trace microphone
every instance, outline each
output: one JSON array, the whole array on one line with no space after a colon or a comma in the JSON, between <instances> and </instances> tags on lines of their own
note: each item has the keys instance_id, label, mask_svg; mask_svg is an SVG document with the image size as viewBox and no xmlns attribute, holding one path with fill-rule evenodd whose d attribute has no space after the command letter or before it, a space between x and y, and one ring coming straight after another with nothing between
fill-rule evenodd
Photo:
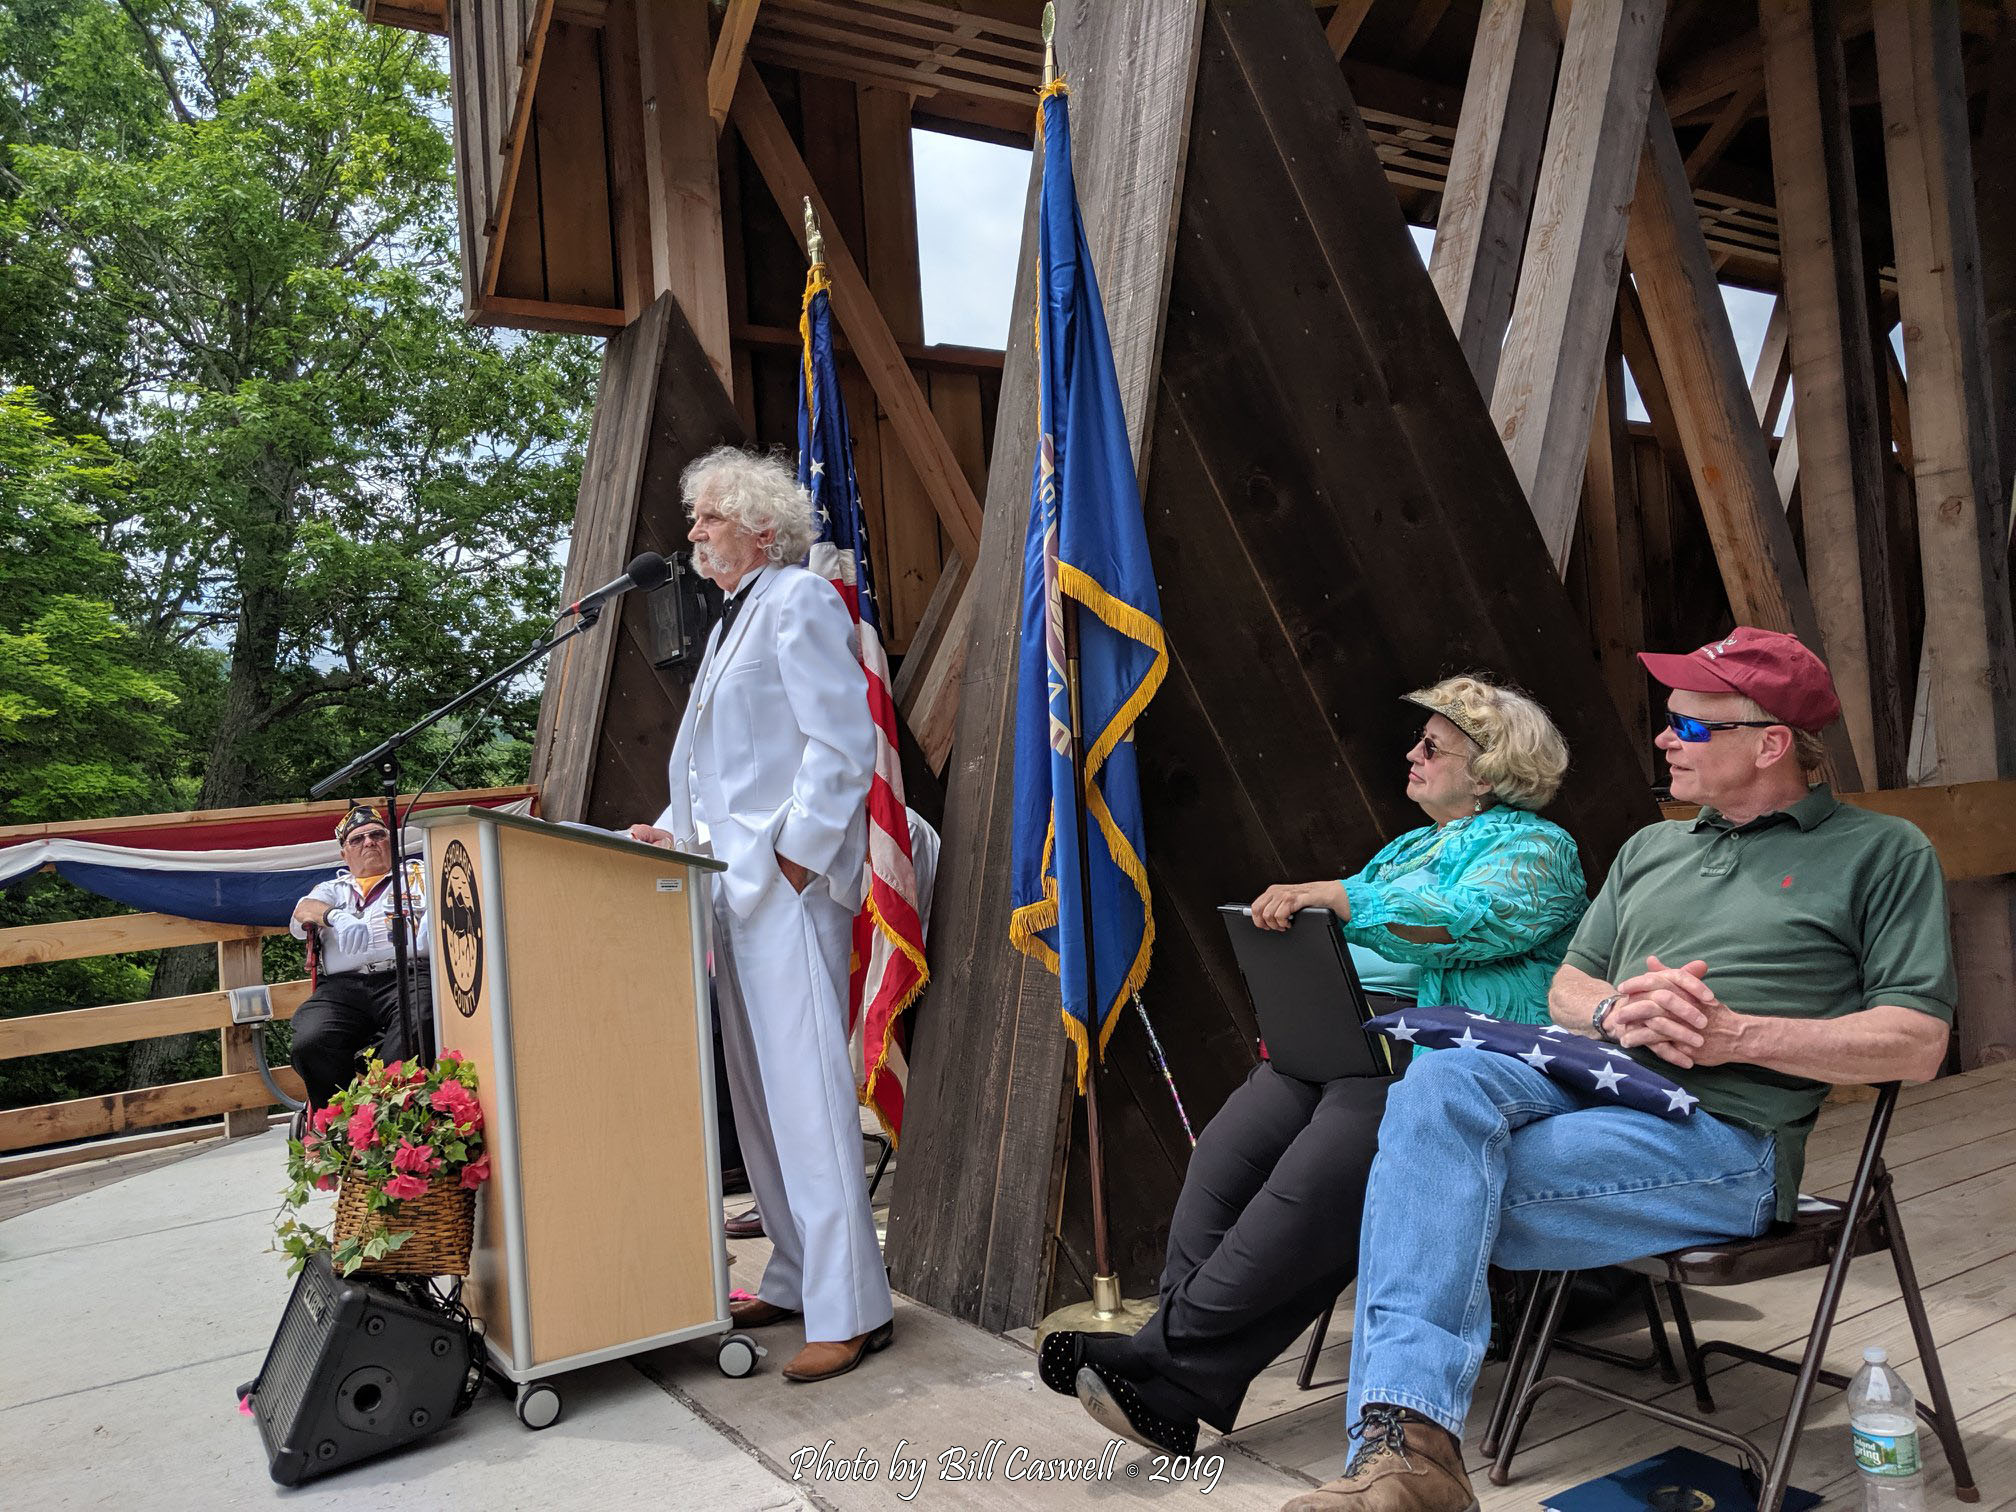
<instances>
[{"instance_id":1,"label":"microphone","mask_svg":"<svg viewBox=\"0 0 2016 1512\"><path fill-rule=\"evenodd\" d=\"M644 552L631 559L622 575L581 598L562 611L562 617L584 613L595 614L605 602L633 589L654 590L666 582L671 573L671 568L662 556L654 552Z\"/></svg>"}]
</instances>

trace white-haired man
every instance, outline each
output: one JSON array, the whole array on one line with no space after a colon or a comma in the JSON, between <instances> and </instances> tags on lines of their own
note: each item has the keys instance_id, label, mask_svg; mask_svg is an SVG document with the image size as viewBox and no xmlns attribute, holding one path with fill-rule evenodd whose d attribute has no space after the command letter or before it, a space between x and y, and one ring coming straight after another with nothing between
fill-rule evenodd
<instances>
[{"instance_id":1,"label":"white-haired man","mask_svg":"<svg viewBox=\"0 0 2016 1512\"><path fill-rule=\"evenodd\" d=\"M1348 1413L1357 1445L1344 1477L1296 1497L1283 1512L1476 1512L1459 1442L1489 1333L1488 1263L1515 1270L1584 1269L1761 1231L1796 1212L1806 1138L1830 1084L1932 1079L1944 1061L1956 995L1940 865L1928 839L1908 821L1842 805L1813 776L1822 758L1818 734L1841 714L1826 666L1793 636L1741 625L1727 638L1686 655L1640 653L1649 672L1669 689L1667 725L1655 741L1671 767L1673 798L1702 805L1696 818L1652 825L1624 845L1550 984L1553 1023L1619 1047L1593 1083L1550 1077L1540 1063L1480 1049L1439 1051L1415 1061L1387 1099L1361 1232ZM1666 1096L1685 1121L1671 1122L1620 1104L1616 1088L1638 1066L1678 1083Z\"/></svg>"},{"instance_id":2,"label":"white-haired man","mask_svg":"<svg viewBox=\"0 0 2016 1512\"><path fill-rule=\"evenodd\" d=\"M692 462L682 477L695 567L728 595L721 620L709 638L670 757L670 801L654 825L633 825L633 838L692 850L704 825L713 856L727 863L716 893L715 975L730 1088L748 1176L774 1247L756 1297L730 1305L737 1325L757 1328L803 1314L806 1345L782 1372L789 1381L821 1380L844 1373L892 1340L893 1307L866 1191L855 1089L846 1036L846 987L852 919L862 898L875 737L849 615L829 583L799 565L813 536L810 500L781 461L723 447Z\"/></svg>"}]
</instances>

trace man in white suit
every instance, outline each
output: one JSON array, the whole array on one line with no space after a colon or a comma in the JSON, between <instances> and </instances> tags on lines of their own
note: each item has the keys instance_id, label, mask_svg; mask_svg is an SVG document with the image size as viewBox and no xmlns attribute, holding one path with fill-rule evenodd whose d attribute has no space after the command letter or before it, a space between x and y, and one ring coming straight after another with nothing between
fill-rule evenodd
<instances>
[{"instance_id":1,"label":"man in white suit","mask_svg":"<svg viewBox=\"0 0 2016 1512\"><path fill-rule=\"evenodd\" d=\"M655 825L633 825L632 837L689 851L706 844L728 869L716 879L714 963L728 1077L747 1172L774 1247L756 1298L730 1304L735 1323L754 1328L803 1314L807 1344L782 1372L789 1381L819 1380L844 1373L892 1340L894 1311L866 1193L856 1096L845 1035L851 921L862 899L874 737L851 619L831 584L800 566L812 538L811 501L781 461L723 447L696 460L682 476L695 567L729 596L693 683L670 761L670 801Z\"/></svg>"}]
</instances>

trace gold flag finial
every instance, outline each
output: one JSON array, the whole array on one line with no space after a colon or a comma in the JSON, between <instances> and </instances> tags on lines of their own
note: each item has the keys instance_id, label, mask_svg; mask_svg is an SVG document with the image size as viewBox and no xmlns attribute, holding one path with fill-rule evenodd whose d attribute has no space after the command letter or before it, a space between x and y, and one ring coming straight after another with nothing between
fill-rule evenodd
<instances>
[{"instance_id":1,"label":"gold flag finial","mask_svg":"<svg viewBox=\"0 0 2016 1512\"><path fill-rule=\"evenodd\" d=\"M806 234L806 244L809 263L814 266L823 265L823 238L811 198L806 196L803 202L803 211Z\"/></svg>"},{"instance_id":2,"label":"gold flag finial","mask_svg":"<svg viewBox=\"0 0 2016 1512\"><path fill-rule=\"evenodd\" d=\"M1055 3L1045 3L1041 19L1041 34L1044 46L1043 82L1046 87L1056 79L1056 63L1054 46L1055 18Z\"/></svg>"}]
</instances>

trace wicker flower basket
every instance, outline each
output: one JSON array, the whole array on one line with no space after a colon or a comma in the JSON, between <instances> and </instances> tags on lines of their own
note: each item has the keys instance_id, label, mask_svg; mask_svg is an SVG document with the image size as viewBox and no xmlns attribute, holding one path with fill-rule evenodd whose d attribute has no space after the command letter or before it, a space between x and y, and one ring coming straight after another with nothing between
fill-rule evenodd
<instances>
[{"instance_id":1,"label":"wicker flower basket","mask_svg":"<svg viewBox=\"0 0 2016 1512\"><path fill-rule=\"evenodd\" d=\"M361 1269L371 1274L412 1277L465 1276L470 1272L476 1191L436 1181L424 1196L393 1204L374 1215L367 1208L371 1189L366 1184L346 1180L340 1185L334 1221L333 1245L372 1232L379 1222L391 1233L413 1231L401 1246L380 1259L365 1262Z\"/></svg>"}]
</instances>

